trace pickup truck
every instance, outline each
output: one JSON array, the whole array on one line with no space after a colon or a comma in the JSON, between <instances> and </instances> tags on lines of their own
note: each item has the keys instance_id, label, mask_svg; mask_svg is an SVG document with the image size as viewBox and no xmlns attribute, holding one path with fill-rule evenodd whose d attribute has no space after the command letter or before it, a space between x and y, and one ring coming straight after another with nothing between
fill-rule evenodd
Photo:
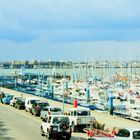
<instances>
[{"instance_id":1,"label":"pickup truck","mask_svg":"<svg viewBox=\"0 0 140 140\"><path fill-rule=\"evenodd\" d=\"M83 129L84 128L85 128L91 124L91 122L95 122L96 120L94 116L91 116L90 111L90 109L88 108L83 108L80 107L76 108L70 108L68 112L68 115L72 129L73 132L82 131Z\"/></svg>"},{"instance_id":2,"label":"pickup truck","mask_svg":"<svg viewBox=\"0 0 140 140\"><path fill-rule=\"evenodd\" d=\"M67 140L70 140L72 131L71 130L70 121L69 123L69 118L67 116L63 115L47 115L46 118L44 118L41 124L40 130L41 132L42 137L44 135L46 135L48 139L54 138L61 139L63 138L61 137L66 137Z\"/></svg>"}]
</instances>

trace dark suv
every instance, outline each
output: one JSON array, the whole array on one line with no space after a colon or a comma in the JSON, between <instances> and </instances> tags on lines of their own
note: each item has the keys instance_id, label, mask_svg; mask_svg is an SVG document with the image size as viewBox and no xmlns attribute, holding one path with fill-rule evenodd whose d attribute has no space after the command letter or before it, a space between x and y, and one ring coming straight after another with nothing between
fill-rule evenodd
<instances>
[{"instance_id":1,"label":"dark suv","mask_svg":"<svg viewBox=\"0 0 140 140\"><path fill-rule=\"evenodd\" d=\"M32 106L31 113L36 116L40 116L40 113L43 108L50 105L48 104L50 103L41 101L36 101Z\"/></svg>"},{"instance_id":2,"label":"dark suv","mask_svg":"<svg viewBox=\"0 0 140 140\"><path fill-rule=\"evenodd\" d=\"M25 109L25 99L21 98L17 98L15 102L15 108L21 109Z\"/></svg>"}]
</instances>

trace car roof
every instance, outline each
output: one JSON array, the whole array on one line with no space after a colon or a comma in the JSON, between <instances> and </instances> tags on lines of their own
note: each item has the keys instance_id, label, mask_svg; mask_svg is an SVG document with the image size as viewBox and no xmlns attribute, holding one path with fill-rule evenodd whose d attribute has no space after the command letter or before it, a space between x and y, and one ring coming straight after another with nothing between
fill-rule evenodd
<instances>
[{"instance_id":1,"label":"car roof","mask_svg":"<svg viewBox=\"0 0 140 140\"><path fill-rule=\"evenodd\" d=\"M47 115L49 118L49 116L54 117L64 117L68 118L68 116L64 115Z\"/></svg>"},{"instance_id":2,"label":"car roof","mask_svg":"<svg viewBox=\"0 0 140 140\"><path fill-rule=\"evenodd\" d=\"M43 101L37 100L36 103L49 103L47 101Z\"/></svg>"},{"instance_id":3,"label":"car roof","mask_svg":"<svg viewBox=\"0 0 140 140\"><path fill-rule=\"evenodd\" d=\"M47 106L44 108L60 108L62 107L54 106Z\"/></svg>"},{"instance_id":4,"label":"car roof","mask_svg":"<svg viewBox=\"0 0 140 140\"><path fill-rule=\"evenodd\" d=\"M27 97L26 100L41 100L35 97Z\"/></svg>"},{"instance_id":5,"label":"car roof","mask_svg":"<svg viewBox=\"0 0 140 140\"><path fill-rule=\"evenodd\" d=\"M5 95L5 96L9 96L13 97L14 95L8 93L6 94Z\"/></svg>"},{"instance_id":6,"label":"car roof","mask_svg":"<svg viewBox=\"0 0 140 140\"><path fill-rule=\"evenodd\" d=\"M76 110L77 111L90 111L90 109L88 108L83 108L85 107L81 108L83 107L78 107L76 108L71 108L68 110L72 111Z\"/></svg>"},{"instance_id":7,"label":"car roof","mask_svg":"<svg viewBox=\"0 0 140 140\"><path fill-rule=\"evenodd\" d=\"M120 130L124 129L128 130L132 132L133 131L140 131L140 128L130 127L132 128L123 128Z\"/></svg>"},{"instance_id":8,"label":"car roof","mask_svg":"<svg viewBox=\"0 0 140 140\"><path fill-rule=\"evenodd\" d=\"M23 97L15 96L14 97L14 98L21 99Z\"/></svg>"}]
</instances>

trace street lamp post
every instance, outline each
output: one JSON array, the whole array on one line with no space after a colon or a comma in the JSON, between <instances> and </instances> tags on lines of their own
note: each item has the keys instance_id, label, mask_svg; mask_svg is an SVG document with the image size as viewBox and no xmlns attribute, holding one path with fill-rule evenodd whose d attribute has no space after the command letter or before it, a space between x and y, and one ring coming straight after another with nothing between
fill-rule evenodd
<instances>
[{"instance_id":1,"label":"street lamp post","mask_svg":"<svg viewBox=\"0 0 140 140\"><path fill-rule=\"evenodd\" d=\"M64 97L65 99L64 94L64 87L65 79L62 79L62 88L63 100L63 114L65 109L64 108Z\"/></svg>"},{"instance_id":2,"label":"street lamp post","mask_svg":"<svg viewBox=\"0 0 140 140\"><path fill-rule=\"evenodd\" d=\"M63 88L62 86L63 94L63 114L64 112L64 83L62 84Z\"/></svg>"}]
</instances>

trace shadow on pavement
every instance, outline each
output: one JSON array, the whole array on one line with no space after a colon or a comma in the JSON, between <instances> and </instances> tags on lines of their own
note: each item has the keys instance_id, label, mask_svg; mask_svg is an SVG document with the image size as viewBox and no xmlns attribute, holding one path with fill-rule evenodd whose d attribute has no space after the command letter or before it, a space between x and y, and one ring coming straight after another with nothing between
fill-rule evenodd
<instances>
[{"instance_id":1,"label":"shadow on pavement","mask_svg":"<svg viewBox=\"0 0 140 140\"><path fill-rule=\"evenodd\" d=\"M3 127L6 126L3 124L5 123L0 120L0 140L16 140L10 137L5 136L7 135L7 133L8 129Z\"/></svg>"}]
</instances>

